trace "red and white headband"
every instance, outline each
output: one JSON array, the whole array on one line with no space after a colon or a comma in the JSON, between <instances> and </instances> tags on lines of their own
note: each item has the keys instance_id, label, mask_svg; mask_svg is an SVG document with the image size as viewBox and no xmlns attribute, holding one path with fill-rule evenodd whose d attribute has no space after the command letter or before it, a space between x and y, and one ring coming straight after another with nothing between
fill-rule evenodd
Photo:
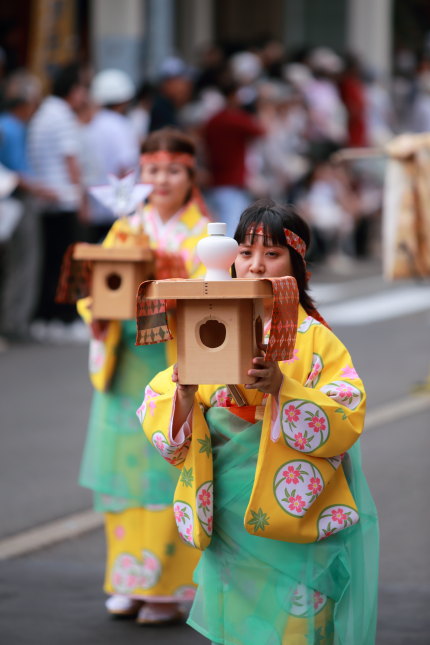
<instances>
[{"instance_id":1,"label":"red and white headband","mask_svg":"<svg viewBox=\"0 0 430 645\"><path fill-rule=\"evenodd\" d=\"M298 252L301 257L305 260L306 249L306 245L303 239L295 233L286 228L283 229L285 234L287 245L288 245ZM263 224L260 223L257 227L252 227L248 230L247 235L266 235Z\"/></svg>"},{"instance_id":2,"label":"red and white headband","mask_svg":"<svg viewBox=\"0 0 430 645\"><path fill-rule=\"evenodd\" d=\"M149 163L179 163L189 168L194 168L196 164L196 161L194 156L188 153L172 152L161 150L156 152L144 153L141 155L140 160L142 164Z\"/></svg>"}]
</instances>

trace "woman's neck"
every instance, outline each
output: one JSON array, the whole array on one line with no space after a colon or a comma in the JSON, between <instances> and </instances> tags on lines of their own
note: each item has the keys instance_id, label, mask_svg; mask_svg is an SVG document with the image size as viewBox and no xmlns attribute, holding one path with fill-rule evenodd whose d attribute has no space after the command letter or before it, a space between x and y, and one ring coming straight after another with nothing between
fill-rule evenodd
<instances>
[{"instance_id":1,"label":"woman's neck","mask_svg":"<svg viewBox=\"0 0 430 645\"><path fill-rule=\"evenodd\" d=\"M168 221L181 210L181 207L177 208L166 208L154 207L163 223L165 223Z\"/></svg>"}]
</instances>

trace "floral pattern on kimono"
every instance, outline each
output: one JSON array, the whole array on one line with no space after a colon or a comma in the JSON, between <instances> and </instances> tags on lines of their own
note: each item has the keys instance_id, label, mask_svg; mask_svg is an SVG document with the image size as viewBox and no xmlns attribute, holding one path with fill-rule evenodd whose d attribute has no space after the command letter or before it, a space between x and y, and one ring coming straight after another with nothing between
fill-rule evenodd
<instances>
[{"instance_id":1,"label":"floral pattern on kimono","mask_svg":"<svg viewBox=\"0 0 430 645\"><path fill-rule=\"evenodd\" d=\"M265 410L254 484L245 518L245 528L253 534L296 542L311 542L323 539L359 522L358 511L348 486L340 456L356 442L362 432L365 412L365 392L346 349L330 330L311 317L300 306L295 357L299 359L278 363L284 378L274 406L269 395ZM156 376L150 386L157 396L146 396L144 404L154 406L152 417L147 414L143 422L143 428L151 442L156 432L163 434L163 439L159 441L160 454L179 467L184 463L184 452L192 451L194 484L197 488L205 482L200 479L199 466L208 456L202 457L201 443L192 440L195 432L209 436L209 431L202 411L216 405L228 406L228 399L223 386L199 386L189 424L193 428L180 432L175 442L170 431L175 393L170 368ZM257 390L250 390L240 387L248 405L261 405L264 395ZM200 525L198 499L190 500L188 512L194 528ZM195 531L193 542L198 547L199 540ZM209 542L202 539L203 548ZM277 424L279 432L272 431Z\"/></svg>"}]
</instances>

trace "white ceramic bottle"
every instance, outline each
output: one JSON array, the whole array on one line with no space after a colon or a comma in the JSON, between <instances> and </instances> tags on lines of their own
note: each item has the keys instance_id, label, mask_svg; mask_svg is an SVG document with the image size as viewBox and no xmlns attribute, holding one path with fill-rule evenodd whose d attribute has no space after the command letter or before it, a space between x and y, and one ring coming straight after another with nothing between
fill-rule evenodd
<instances>
[{"instance_id":1,"label":"white ceramic bottle","mask_svg":"<svg viewBox=\"0 0 430 645\"><path fill-rule=\"evenodd\" d=\"M204 279L208 281L221 280L231 280L230 268L237 256L238 250L238 244L234 239L226 236L226 224L221 222L208 223L208 237L202 239L197 243L196 250L198 256L200 260L206 267L207 271Z\"/></svg>"}]
</instances>

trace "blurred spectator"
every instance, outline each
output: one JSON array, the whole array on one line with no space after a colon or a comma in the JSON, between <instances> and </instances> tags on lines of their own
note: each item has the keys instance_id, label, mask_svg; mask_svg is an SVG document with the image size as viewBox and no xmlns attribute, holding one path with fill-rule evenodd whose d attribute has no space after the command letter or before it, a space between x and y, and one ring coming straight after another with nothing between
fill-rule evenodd
<instances>
[{"instance_id":1,"label":"blurred spectator","mask_svg":"<svg viewBox=\"0 0 430 645\"><path fill-rule=\"evenodd\" d=\"M0 116L0 162L6 168L17 173L17 186L12 196L2 201L2 218L12 217L14 223L3 240L1 259L1 298L0 331L9 338L20 339L27 337L29 325L35 304L38 286L39 262L38 228L36 218L36 207L34 196L46 199L55 199L55 193L29 179L29 168L26 146L27 124L40 102L41 96L41 83L36 77L25 70L19 70L8 77L5 81L3 103L4 111Z\"/></svg>"},{"instance_id":2,"label":"blurred spectator","mask_svg":"<svg viewBox=\"0 0 430 645\"><path fill-rule=\"evenodd\" d=\"M338 76L342 69L342 61L331 49L321 47L315 49L310 53L308 61L313 74L313 79L304 85L303 90L310 112L311 138L315 140L329 140L337 144L343 145L347 139L346 110L340 98L336 83Z\"/></svg>"},{"instance_id":3,"label":"blurred spectator","mask_svg":"<svg viewBox=\"0 0 430 645\"><path fill-rule=\"evenodd\" d=\"M231 58L230 63L231 77L237 85L237 101L240 106L251 112L255 112L255 104L257 97L256 83L262 74L263 68L260 58L254 53L246 51L235 53Z\"/></svg>"},{"instance_id":4,"label":"blurred spectator","mask_svg":"<svg viewBox=\"0 0 430 645\"><path fill-rule=\"evenodd\" d=\"M144 82L139 87L135 96L134 102L128 113L128 117L130 121L135 134L137 136L140 146L146 138L149 132L150 118L150 114L154 96L154 88L150 83Z\"/></svg>"},{"instance_id":5,"label":"blurred spectator","mask_svg":"<svg viewBox=\"0 0 430 645\"><path fill-rule=\"evenodd\" d=\"M360 209L359 199L353 188L350 175L343 166L334 166L330 161L330 153L334 150L330 141L315 147L311 154L313 158L313 166L306 183L306 187L299 200L300 206L313 230L314 235L313 246L311 250L313 261L327 262L333 270L343 272L351 266L352 239L355 221Z\"/></svg>"},{"instance_id":6,"label":"blurred spectator","mask_svg":"<svg viewBox=\"0 0 430 645\"><path fill-rule=\"evenodd\" d=\"M341 98L345 106L347 113L347 140L346 142L349 147L363 147L368 144L368 140L366 128L366 100L365 87L361 75L361 68L358 60L353 54L347 54L344 59L344 64L338 83Z\"/></svg>"},{"instance_id":7,"label":"blurred spectator","mask_svg":"<svg viewBox=\"0 0 430 645\"><path fill-rule=\"evenodd\" d=\"M258 87L257 112L257 117L266 134L251 144L247 160L247 166L249 175L248 184L253 195L260 197L270 197L277 201L285 201L290 185L300 180L309 169L309 165L304 154L306 150L306 132L308 125L307 114L300 96L292 87L279 81L271 80L261 82Z\"/></svg>"},{"instance_id":8,"label":"blurred spectator","mask_svg":"<svg viewBox=\"0 0 430 645\"><path fill-rule=\"evenodd\" d=\"M366 128L369 146L380 146L385 144L394 136L395 120L395 115L390 95L382 80L380 75L374 70L367 69L364 74L366 103Z\"/></svg>"},{"instance_id":9,"label":"blurred spectator","mask_svg":"<svg viewBox=\"0 0 430 645\"><path fill-rule=\"evenodd\" d=\"M220 87L224 81L227 67L225 57L222 48L215 44L211 44L201 48L197 55L199 62L199 69L196 76L195 89L199 92L208 88L213 88Z\"/></svg>"},{"instance_id":10,"label":"blurred spectator","mask_svg":"<svg viewBox=\"0 0 430 645\"><path fill-rule=\"evenodd\" d=\"M121 177L132 171L137 171L139 166L139 140L125 114L135 94L135 86L130 77L123 70L107 69L96 74L92 82L90 93L96 108L86 124L82 125L81 133L83 149L81 163L84 186L108 185L110 175ZM103 239L112 225L115 215L89 194L88 209L89 236L91 242L97 242Z\"/></svg>"},{"instance_id":11,"label":"blurred spectator","mask_svg":"<svg viewBox=\"0 0 430 645\"><path fill-rule=\"evenodd\" d=\"M264 130L257 120L241 108L237 92L238 87L236 83L232 83L224 88L226 105L205 124L202 134L206 152L208 169L211 176L211 187L206 194L209 209L215 219L227 223L227 235L233 235L240 214L249 204L250 198L246 185L246 170L245 161L248 144L254 139L264 134Z\"/></svg>"},{"instance_id":12,"label":"blurred spectator","mask_svg":"<svg viewBox=\"0 0 430 645\"><path fill-rule=\"evenodd\" d=\"M285 59L285 47L281 42L271 39L266 39L263 43L259 53L265 74L269 78L281 80L282 76L282 70Z\"/></svg>"},{"instance_id":13,"label":"blurred spectator","mask_svg":"<svg viewBox=\"0 0 430 645\"><path fill-rule=\"evenodd\" d=\"M430 132L430 70L426 70L421 72L418 78L418 82L417 93L411 106L410 121L410 128L412 131L417 133Z\"/></svg>"},{"instance_id":14,"label":"blurred spectator","mask_svg":"<svg viewBox=\"0 0 430 645\"><path fill-rule=\"evenodd\" d=\"M35 178L53 190L57 196L57 203L44 207L41 217L42 247L43 255L41 289L35 317L41 321L41 325L33 328L35 335L42 338L47 330L44 323L58 320L64 323L73 321L76 317L75 308L71 305L55 304L54 299L63 255L69 244L77 240L79 218L84 222L85 216L84 190L82 186L78 159L79 153L79 125L74 111L78 110L87 99L87 89L82 82L79 66L73 64L61 68L54 79L52 95L45 98L30 123L28 138L29 161ZM56 323L55 332L63 326Z\"/></svg>"},{"instance_id":15,"label":"blurred spectator","mask_svg":"<svg viewBox=\"0 0 430 645\"><path fill-rule=\"evenodd\" d=\"M191 100L193 89L193 73L190 67L188 67L184 61L179 58L172 57L166 59L161 66L158 85L151 108L149 131L151 132L167 126L179 127L178 111Z\"/></svg>"},{"instance_id":16,"label":"blurred spectator","mask_svg":"<svg viewBox=\"0 0 430 645\"><path fill-rule=\"evenodd\" d=\"M415 78L417 62L415 53L411 49L405 48L400 48L395 54L394 58L392 86L391 91L394 109L396 115L397 131L402 131L410 127L410 113L411 107L416 91L416 82Z\"/></svg>"}]
</instances>

